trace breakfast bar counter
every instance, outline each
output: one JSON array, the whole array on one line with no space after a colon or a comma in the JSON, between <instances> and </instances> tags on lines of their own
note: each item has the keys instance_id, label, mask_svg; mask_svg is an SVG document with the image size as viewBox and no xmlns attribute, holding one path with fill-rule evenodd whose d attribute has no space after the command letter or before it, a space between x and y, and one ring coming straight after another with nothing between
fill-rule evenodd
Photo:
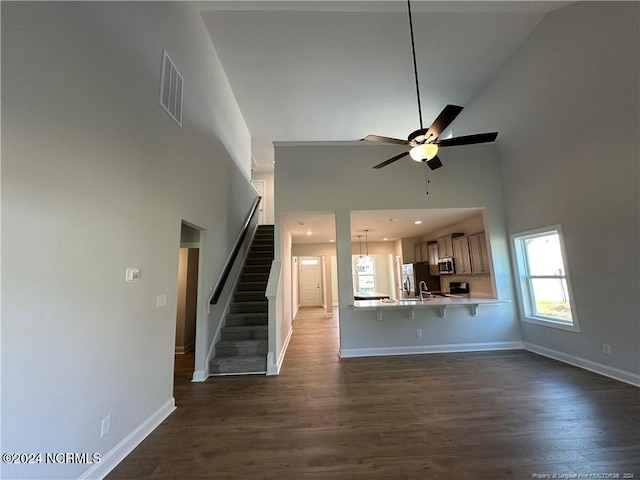
<instances>
[{"instance_id":1,"label":"breakfast bar counter","mask_svg":"<svg viewBox=\"0 0 640 480\"><path fill-rule=\"evenodd\" d=\"M472 316L477 316L477 310L479 306L498 305L511 302L508 300L502 300L491 298L473 297L466 295L448 295L444 296L436 296L425 298L398 299L366 300L354 301L353 309L357 311L375 310L377 314L377 319L382 320L383 311L388 310L407 310L409 318L415 318L415 309L438 309L438 316L444 318L446 315L446 309L454 307L465 307L469 309Z\"/></svg>"}]
</instances>

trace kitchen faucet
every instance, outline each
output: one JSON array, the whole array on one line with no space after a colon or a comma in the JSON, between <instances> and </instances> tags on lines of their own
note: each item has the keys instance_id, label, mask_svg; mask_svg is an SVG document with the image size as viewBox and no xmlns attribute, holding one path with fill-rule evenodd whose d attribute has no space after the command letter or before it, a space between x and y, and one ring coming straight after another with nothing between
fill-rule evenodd
<instances>
[{"instance_id":1,"label":"kitchen faucet","mask_svg":"<svg viewBox=\"0 0 640 480\"><path fill-rule=\"evenodd\" d=\"M420 281L419 286L419 292L421 303L424 303L424 300L423 293L429 293L429 291L425 281Z\"/></svg>"}]
</instances>

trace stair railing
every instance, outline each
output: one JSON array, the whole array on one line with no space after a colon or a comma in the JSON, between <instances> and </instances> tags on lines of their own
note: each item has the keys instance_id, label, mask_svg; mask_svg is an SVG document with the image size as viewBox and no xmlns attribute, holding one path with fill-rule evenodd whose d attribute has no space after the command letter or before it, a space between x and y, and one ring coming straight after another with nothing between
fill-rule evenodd
<instances>
[{"instance_id":1,"label":"stair railing","mask_svg":"<svg viewBox=\"0 0 640 480\"><path fill-rule=\"evenodd\" d=\"M244 223L241 231L236 241L232 251L224 266L221 276L220 276L211 296L209 302L212 306L217 303L223 290L225 284L229 276L245 238L248 232L251 221L257 212L259 204L262 198L261 196L257 196Z\"/></svg>"}]
</instances>

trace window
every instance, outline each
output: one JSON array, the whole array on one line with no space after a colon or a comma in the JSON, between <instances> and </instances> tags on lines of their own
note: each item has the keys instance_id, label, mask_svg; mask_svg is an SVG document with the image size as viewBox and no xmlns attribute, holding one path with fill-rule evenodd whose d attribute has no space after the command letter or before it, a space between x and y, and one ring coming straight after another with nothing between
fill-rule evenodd
<instances>
[{"instance_id":1,"label":"window","mask_svg":"<svg viewBox=\"0 0 640 480\"><path fill-rule=\"evenodd\" d=\"M579 332L579 327L572 300L571 289L567 270L562 233L560 225L554 226L511 235L513 245L515 273L521 302L523 321Z\"/></svg>"},{"instance_id":2,"label":"window","mask_svg":"<svg viewBox=\"0 0 640 480\"><path fill-rule=\"evenodd\" d=\"M361 293L371 293L375 292L375 274L373 258L368 256L362 257L358 256L354 256L356 264L357 282L353 282L357 287L357 291Z\"/></svg>"}]
</instances>

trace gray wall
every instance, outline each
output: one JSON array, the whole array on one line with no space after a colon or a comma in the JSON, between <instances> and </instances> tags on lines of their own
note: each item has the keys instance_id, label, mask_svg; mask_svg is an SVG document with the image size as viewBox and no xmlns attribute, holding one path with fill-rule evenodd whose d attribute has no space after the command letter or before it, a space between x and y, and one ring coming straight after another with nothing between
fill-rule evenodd
<instances>
[{"instance_id":1,"label":"gray wall","mask_svg":"<svg viewBox=\"0 0 640 480\"><path fill-rule=\"evenodd\" d=\"M198 337L208 337L206 306L209 290L215 283L253 199L250 176L250 138L200 16L193 4L132 2L68 3L56 2L2 3L2 452L98 452L104 455L157 412L171 407L179 244L182 219L202 229L198 305ZM178 128L157 103L162 49L166 49L185 78L183 128ZM77 478L90 466L44 464L3 466L2 478ZM125 267L139 267L142 278L136 283L124 283ZM111 432L100 439L101 418L111 413ZM168 306L156 309L156 295L167 294Z\"/></svg>"},{"instance_id":2,"label":"gray wall","mask_svg":"<svg viewBox=\"0 0 640 480\"><path fill-rule=\"evenodd\" d=\"M477 130L478 126L497 126L500 132L499 145L508 229L512 233L560 223L563 227L567 257L581 332L575 333L523 323L524 340L533 344L615 368L638 373L640 369L639 254L639 167L640 163L639 86L639 4L635 2L578 2L552 13L542 21L531 36L486 88L456 121L456 133L461 134ZM612 346L613 356L602 355L601 342Z\"/></svg>"},{"instance_id":3,"label":"gray wall","mask_svg":"<svg viewBox=\"0 0 640 480\"><path fill-rule=\"evenodd\" d=\"M444 167L433 173L429 196L425 195L423 166L407 158L381 170L373 170L372 166L397 153L398 148L377 145L351 144L338 145L276 144L275 184L276 188L276 219L284 213L299 211L336 211L341 350L360 351L388 348L418 348L456 344L517 342L521 340L514 304L480 308L477 317L470 317L468 309L449 309L445 320L438 318L432 310L421 312L414 321L406 318L407 312L385 313L384 321L376 321L374 312L355 312L352 307L353 295L351 272L352 248L350 226L350 210L485 207L485 224L490 236L498 298L506 300L514 300L504 220L502 189L495 147L491 145L451 148L441 154ZM415 338L415 328L423 329L423 338Z\"/></svg>"}]
</instances>

